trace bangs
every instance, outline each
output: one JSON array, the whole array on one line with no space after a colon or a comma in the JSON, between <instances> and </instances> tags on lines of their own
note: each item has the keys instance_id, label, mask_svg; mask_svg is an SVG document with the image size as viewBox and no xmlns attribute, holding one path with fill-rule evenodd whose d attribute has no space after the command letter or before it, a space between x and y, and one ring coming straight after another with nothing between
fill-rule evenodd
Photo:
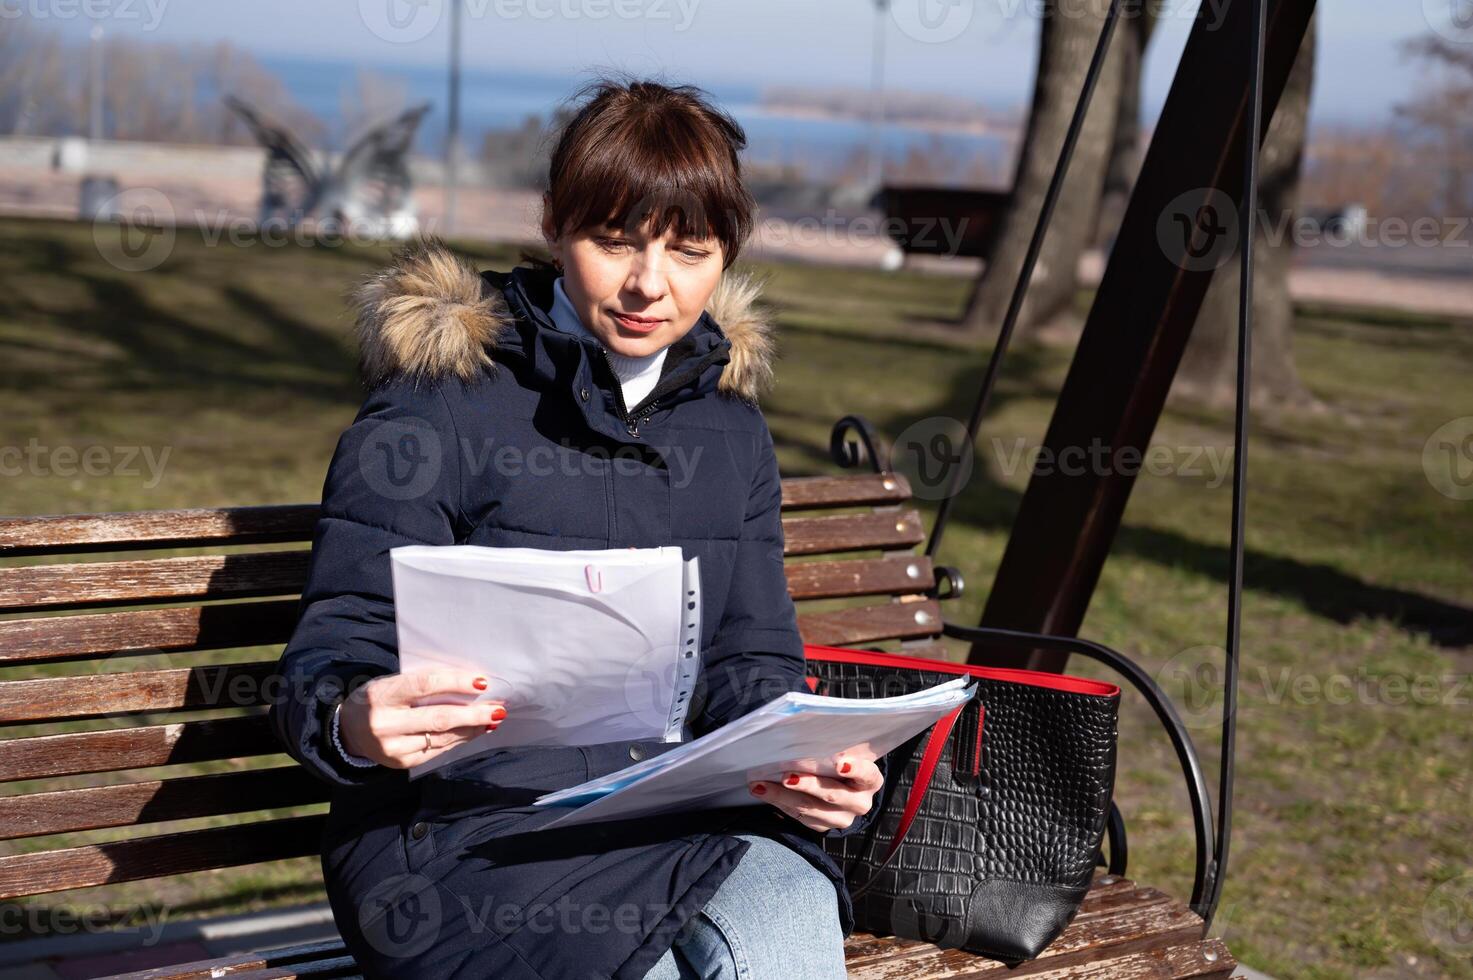
<instances>
[{"instance_id":1,"label":"bangs","mask_svg":"<svg viewBox=\"0 0 1473 980\"><path fill-rule=\"evenodd\" d=\"M554 162L548 193L559 236L591 229L615 228L631 234L642 229L658 239L672 230L678 238L696 240L714 238L722 244L725 264L732 262L752 230L755 202L741 177L737 151L746 145L740 125L717 111L659 111L650 105L623 112L595 112L592 103L569 124L567 152Z\"/></svg>"}]
</instances>

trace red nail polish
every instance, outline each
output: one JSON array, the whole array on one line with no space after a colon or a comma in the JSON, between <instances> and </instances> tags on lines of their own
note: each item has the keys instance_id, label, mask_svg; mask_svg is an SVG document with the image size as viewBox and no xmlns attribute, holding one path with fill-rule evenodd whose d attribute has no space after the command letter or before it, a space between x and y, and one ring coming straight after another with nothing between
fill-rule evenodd
<instances>
[{"instance_id":1,"label":"red nail polish","mask_svg":"<svg viewBox=\"0 0 1473 980\"><path fill-rule=\"evenodd\" d=\"M488 680L484 677L476 677L473 682L474 687L479 690L485 690L488 685Z\"/></svg>"},{"instance_id":2,"label":"red nail polish","mask_svg":"<svg viewBox=\"0 0 1473 980\"><path fill-rule=\"evenodd\" d=\"M800 780L799 776L796 774L790 774L785 780L785 784L791 786L797 785Z\"/></svg>"},{"instance_id":3,"label":"red nail polish","mask_svg":"<svg viewBox=\"0 0 1473 980\"><path fill-rule=\"evenodd\" d=\"M844 762L839 766L838 771L841 774L847 774L853 768L849 762Z\"/></svg>"},{"instance_id":4,"label":"red nail polish","mask_svg":"<svg viewBox=\"0 0 1473 980\"><path fill-rule=\"evenodd\" d=\"M493 732L499 727L499 723L495 723L486 725L486 732Z\"/></svg>"},{"instance_id":5,"label":"red nail polish","mask_svg":"<svg viewBox=\"0 0 1473 980\"><path fill-rule=\"evenodd\" d=\"M505 718L507 714L505 708L501 706L497 706L491 713L491 720L498 722Z\"/></svg>"},{"instance_id":6,"label":"red nail polish","mask_svg":"<svg viewBox=\"0 0 1473 980\"><path fill-rule=\"evenodd\" d=\"M766 793L766 789L765 785L759 783L754 785L750 788L752 792L757 795L763 795Z\"/></svg>"}]
</instances>

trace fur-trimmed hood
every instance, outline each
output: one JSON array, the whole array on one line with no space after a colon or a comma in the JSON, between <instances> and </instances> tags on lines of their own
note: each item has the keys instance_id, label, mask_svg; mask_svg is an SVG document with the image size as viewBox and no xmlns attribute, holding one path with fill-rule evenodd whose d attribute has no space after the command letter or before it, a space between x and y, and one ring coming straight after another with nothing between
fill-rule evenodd
<instances>
[{"instance_id":1,"label":"fur-trimmed hood","mask_svg":"<svg viewBox=\"0 0 1473 980\"><path fill-rule=\"evenodd\" d=\"M455 376L468 381L495 362L495 349L516 320L500 291L438 238L426 235L395 250L387 266L364 280L353 291L360 372L369 388L398 373L429 380ZM732 345L717 386L717 391L755 404L771 385L773 374L772 324L755 303L762 287L752 274L725 271L704 312Z\"/></svg>"}]
</instances>

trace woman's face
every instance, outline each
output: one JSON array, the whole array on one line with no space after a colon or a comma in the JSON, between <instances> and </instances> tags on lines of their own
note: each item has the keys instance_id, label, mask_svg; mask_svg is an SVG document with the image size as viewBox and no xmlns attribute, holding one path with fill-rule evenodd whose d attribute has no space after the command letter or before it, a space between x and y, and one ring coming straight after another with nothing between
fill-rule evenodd
<instances>
[{"instance_id":1,"label":"woman's face","mask_svg":"<svg viewBox=\"0 0 1473 980\"><path fill-rule=\"evenodd\" d=\"M583 322L612 352L633 357L651 354L681 338L695 325L721 278L724 253L718 239L678 239L673 225L662 238L651 238L644 227L632 232L610 224L586 229L559 239L550 238L550 222L543 223L551 254L563 265L564 289Z\"/></svg>"}]
</instances>

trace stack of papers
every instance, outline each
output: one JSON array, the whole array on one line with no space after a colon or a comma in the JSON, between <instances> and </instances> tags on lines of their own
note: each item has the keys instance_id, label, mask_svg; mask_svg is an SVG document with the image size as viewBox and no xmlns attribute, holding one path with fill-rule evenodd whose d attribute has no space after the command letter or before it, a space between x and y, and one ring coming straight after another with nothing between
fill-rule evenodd
<instances>
[{"instance_id":1,"label":"stack of papers","mask_svg":"<svg viewBox=\"0 0 1473 980\"><path fill-rule=\"evenodd\" d=\"M975 695L977 688L967 677L959 677L927 689L896 697L865 699L834 698L792 691L700 738L609 775L538 797L536 805L573 807L568 814L541 825L539 829L672 812L762 803L749 792L749 782L761 780L781 781L788 772L836 776L836 755L847 750L869 751L876 759L926 728Z\"/></svg>"},{"instance_id":2,"label":"stack of papers","mask_svg":"<svg viewBox=\"0 0 1473 980\"><path fill-rule=\"evenodd\" d=\"M449 666L488 677L488 689L479 695L442 695L421 699L417 704L504 701L508 714L497 730L456 746L409 770L412 779L468 755L515 746L592 744L623 739L680 742L700 666L701 610L698 557L684 561L680 547L574 550L412 545L390 549L400 671Z\"/></svg>"}]
</instances>

